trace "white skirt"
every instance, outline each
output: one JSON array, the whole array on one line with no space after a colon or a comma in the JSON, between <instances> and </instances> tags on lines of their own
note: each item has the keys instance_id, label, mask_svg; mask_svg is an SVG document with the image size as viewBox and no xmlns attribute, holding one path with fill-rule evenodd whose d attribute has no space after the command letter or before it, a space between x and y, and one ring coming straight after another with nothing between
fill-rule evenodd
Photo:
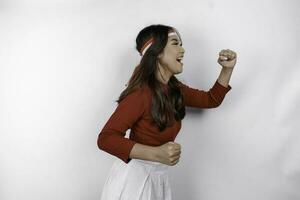
<instances>
[{"instance_id":1,"label":"white skirt","mask_svg":"<svg viewBox=\"0 0 300 200\"><path fill-rule=\"evenodd\" d=\"M110 170L107 178L104 185L102 192L101 200L171 200L171 189L169 181L168 172L169 165L162 164L162 163L145 160L137 159L133 159L127 164L123 161L117 158L114 162Z\"/></svg>"}]
</instances>

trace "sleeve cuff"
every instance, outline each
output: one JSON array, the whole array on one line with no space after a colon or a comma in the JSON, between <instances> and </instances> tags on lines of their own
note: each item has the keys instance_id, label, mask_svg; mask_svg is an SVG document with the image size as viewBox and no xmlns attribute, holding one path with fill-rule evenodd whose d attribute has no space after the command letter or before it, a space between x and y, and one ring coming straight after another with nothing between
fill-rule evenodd
<instances>
[{"instance_id":1,"label":"sleeve cuff","mask_svg":"<svg viewBox=\"0 0 300 200\"><path fill-rule=\"evenodd\" d=\"M218 80L217 78L215 85L216 83L217 88L221 91L225 93L226 93L232 89L233 88L229 85L226 87L222 85L218 82Z\"/></svg>"},{"instance_id":2,"label":"sleeve cuff","mask_svg":"<svg viewBox=\"0 0 300 200\"><path fill-rule=\"evenodd\" d=\"M124 152L123 150L121 157L120 155L120 159L122 159L127 165L131 160L131 158L129 156L131 151L133 147L136 143L135 141L128 139L126 145L124 143Z\"/></svg>"}]
</instances>

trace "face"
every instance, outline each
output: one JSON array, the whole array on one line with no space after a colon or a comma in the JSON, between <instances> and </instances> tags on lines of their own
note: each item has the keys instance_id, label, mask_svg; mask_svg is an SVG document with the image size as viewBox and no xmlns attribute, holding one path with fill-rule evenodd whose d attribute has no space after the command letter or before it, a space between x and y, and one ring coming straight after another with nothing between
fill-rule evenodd
<instances>
[{"instance_id":1,"label":"face","mask_svg":"<svg viewBox=\"0 0 300 200\"><path fill-rule=\"evenodd\" d=\"M183 68L183 66L182 59L185 51L180 40L177 35L173 35L168 37L168 41L162 53L158 56L159 64L158 64L160 68L164 72L164 76L170 77L174 74L178 74L182 72Z\"/></svg>"}]
</instances>

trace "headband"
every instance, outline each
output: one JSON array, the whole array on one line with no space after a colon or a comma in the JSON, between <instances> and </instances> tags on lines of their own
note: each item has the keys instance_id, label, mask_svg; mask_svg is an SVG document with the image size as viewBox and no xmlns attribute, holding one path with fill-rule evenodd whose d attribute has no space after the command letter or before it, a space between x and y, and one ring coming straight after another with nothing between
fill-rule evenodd
<instances>
[{"instance_id":1,"label":"headband","mask_svg":"<svg viewBox=\"0 0 300 200\"><path fill-rule=\"evenodd\" d=\"M153 42L153 38L151 37L143 46L141 49L141 51L140 55L143 56L147 50L152 44ZM173 31L169 33L168 32L168 37L174 35L178 36L179 35L175 32Z\"/></svg>"}]
</instances>

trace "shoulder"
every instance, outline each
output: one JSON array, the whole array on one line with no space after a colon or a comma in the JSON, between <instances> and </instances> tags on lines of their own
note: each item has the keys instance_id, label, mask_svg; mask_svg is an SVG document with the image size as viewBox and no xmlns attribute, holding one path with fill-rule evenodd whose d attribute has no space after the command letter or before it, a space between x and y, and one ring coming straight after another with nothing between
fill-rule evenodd
<instances>
[{"instance_id":1,"label":"shoulder","mask_svg":"<svg viewBox=\"0 0 300 200\"><path fill-rule=\"evenodd\" d=\"M151 92L149 87L147 86L141 86L143 87L136 88L133 90L123 98L121 102L123 101L128 102L128 101L134 103L138 104L141 103L145 104L146 103L149 101L149 97L151 97Z\"/></svg>"},{"instance_id":2,"label":"shoulder","mask_svg":"<svg viewBox=\"0 0 300 200\"><path fill-rule=\"evenodd\" d=\"M177 81L177 85L180 87L188 86L184 83L184 81L179 80L178 78Z\"/></svg>"},{"instance_id":3,"label":"shoulder","mask_svg":"<svg viewBox=\"0 0 300 200\"><path fill-rule=\"evenodd\" d=\"M181 91L184 92L188 89L190 89L190 86L186 84L181 81L178 80L178 86Z\"/></svg>"}]
</instances>

